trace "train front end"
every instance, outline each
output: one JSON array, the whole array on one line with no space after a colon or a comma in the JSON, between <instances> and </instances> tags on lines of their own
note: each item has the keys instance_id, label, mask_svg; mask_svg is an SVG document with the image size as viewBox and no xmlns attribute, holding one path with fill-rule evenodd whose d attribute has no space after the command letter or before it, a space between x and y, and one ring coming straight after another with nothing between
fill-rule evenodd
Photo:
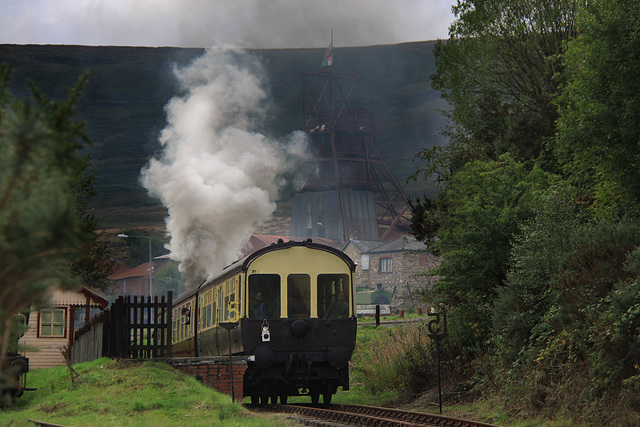
<instances>
[{"instance_id":1,"label":"train front end","mask_svg":"<svg viewBox=\"0 0 640 427\"><path fill-rule=\"evenodd\" d=\"M248 368L245 374L244 394L251 397L252 403L281 401L286 404L288 396L310 395L312 403L318 403L320 396L327 405L338 388L349 389L349 373L348 364L355 346L357 324L355 306L354 262L343 253L330 247L309 242L289 242L256 254L245 262L246 286L241 332L244 351L248 356Z\"/></svg>"}]
</instances>

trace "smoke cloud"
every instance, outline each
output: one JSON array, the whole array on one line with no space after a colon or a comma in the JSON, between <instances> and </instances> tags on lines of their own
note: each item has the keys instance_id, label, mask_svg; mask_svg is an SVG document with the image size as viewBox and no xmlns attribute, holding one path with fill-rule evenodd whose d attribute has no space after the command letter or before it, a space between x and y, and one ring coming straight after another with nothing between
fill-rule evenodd
<instances>
[{"instance_id":1,"label":"smoke cloud","mask_svg":"<svg viewBox=\"0 0 640 427\"><path fill-rule=\"evenodd\" d=\"M228 49L211 49L187 67L174 70L182 93L174 98L166 105L167 125L159 138L163 151L142 170L141 181L152 196L159 198L168 209L166 224L170 239L168 246L172 259L179 261L187 283L211 276L239 257L255 226L270 218L276 207L274 201L283 182L280 176L287 166L297 161L291 157L303 154L307 135L299 131L288 136L285 141L276 141L256 131L260 126L269 103L269 97L261 77L265 75L262 65L257 58L238 50Z\"/></svg>"},{"instance_id":2,"label":"smoke cloud","mask_svg":"<svg viewBox=\"0 0 640 427\"><path fill-rule=\"evenodd\" d=\"M223 42L248 48L294 48L327 47L331 30L335 31L335 46L357 46L431 40L447 37L447 28L454 18L451 9L456 0L313 0L134 0L32 0L26 1L0 0L3 12L0 16L0 43L11 43L197 47L219 46Z\"/></svg>"}]
</instances>

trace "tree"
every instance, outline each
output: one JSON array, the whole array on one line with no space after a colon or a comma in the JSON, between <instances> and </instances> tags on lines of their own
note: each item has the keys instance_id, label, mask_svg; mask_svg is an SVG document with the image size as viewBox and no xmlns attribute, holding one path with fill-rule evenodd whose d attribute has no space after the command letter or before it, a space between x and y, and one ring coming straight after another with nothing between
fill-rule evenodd
<instances>
[{"instance_id":1,"label":"tree","mask_svg":"<svg viewBox=\"0 0 640 427\"><path fill-rule=\"evenodd\" d=\"M83 234L85 238L83 244L77 247L71 265L71 269L74 275L80 278L80 283L97 290L108 290L113 284L107 279L115 270L115 265L112 260L107 241L101 239L102 234L99 230L99 225L93 210L89 206L90 200L97 196L96 184L97 176L96 170L91 167L91 153L81 155L79 151L92 143L85 131L83 122L73 121L73 115L87 81L88 75L84 74L69 92L67 99L50 101L33 83L27 82L36 105L43 112L43 119L56 140L53 155L60 169L71 175L70 187L75 200L75 212L80 221Z\"/></svg>"},{"instance_id":2,"label":"tree","mask_svg":"<svg viewBox=\"0 0 640 427\"><path fill-rule=\"evenodd\" d=\"M84 244L77 249L71 264L73 274L81 279L82 284L91 288L104 291L109 290L114 284L107 278L115 272L116 266L112 260L110 248L107 241L101 239L103 234L100 230L99 223L95 216L93 209L89 208L89 201L98 194L95 189L96 171L90 168L91 154L80 157L74 172L74 182L73 191L76 202L76 215L80 220L83 233L87 238Z\"/></svg>"},{"instance_id":3,"label":"tree","mask_svg":"<svg viewBox=\"0 0 640 427\"><path fill-rule=\"evenodd\" d=\"M182 275L178 269L178 264L174 262L167 262L158 268L154 275L155 293L159 295L163 295L170 291L174 293L174 298L178 296L179 289L182 279Z\"/></svg>"},{"instance_id":4,"label":"tree","mask_svg":"<svg viewBox=\"0 0 640 427\"><path fill-rule=\"evenodd\" d=\"M518 361L521 366L528 366L533 360L523 360L527 355L536 354L532 349L535 340L533 330L539 327L555 301L551 289L551 283L559 274L565 261L572 250L571 238L587 221L587 215L582 206L575 202L578 198L575 190L565 182L558 180L551 186L538 194L532 208L532 217L520 225L520 233L513 238L509 261L509 267L504 285L499 288L493 309L493 339L496 344L496 353L503 362L508 365Z\"/></svg>"},{"instance_id":5,"label":"tree","mask_svg":"<svg viewBox=\"0 0 640 427\"><path fill-rule=\"evenodd\" d=\"M86 237L82 232L80 222L75 212L75 198L72 190L73 178L68 169L74 150L61 150L60 146L62 135L51 127L44 111L26 101L19 116L6 108L10 105L8 87L10 72L9 66L0 65L0 109L3 113L0 128L0 333L1 340L0 353L2 370L9 343L13 316L46 296L53 286L72 287L77 285L68 267L77 247L84 244Z\"/></svg>"},{"instance_id":6,"label":"tree","mask_svg":"<svg viewBox=\"0 0 640 427\"><path fill-rule=\"evenodd\" d=\"M621 0L604 0L590 3L579 16L578 25L580 36L568 44L566 56L566 68L569 75L566 87L558 102L561 114L558 125L558 137L554 147L561 161L564 171L576 185L585 188L584 195L592 201L592 210L597 217L610 220L614 220L626 214L637 217L640 213L640 109L640 21L636 18L640 13L640 5L637 1Z\"/></svg>"},{"instance_id":7,"label":"tree","mask_svg":"<svg viewBox=\"0 0 640 427\"><path fill-rule=\"evenodd\" d=\"M73 121L72 117L86 81L86 74L70 90L66 100L50 101L30 82L33 101L17 102L11 99L8 91L10 66L0 64L0 339L0 371L3 367L9 344L13 316L44 299L53 287L73 288L81 284L101 288L107 283L106 278L111 271L108 249L98 240L97 223L93 214L87 207L88 200L94 195L95 172L89 169L90 155L83 156L78 153L90 142L84 131L84 124Z\"/></svg>"},{"instance_id":8,"label":"tree","mask_svg":"<svg viewBox=\"0 0 640 427\"><path fill-rule=\"evenodd\" d=\"M451 107L446 113L452 124L444 131L450 140L449 145L430 156L444 165L438 168L445 180L469 161L495 159L508 151L515 160L524 161L539 158L544 151L544 144L555 134L555 124L558 114L553 98L561 81L563 67L561 57L566 41L575 36L574 15L578 0L495 0L491 1L461 0L453 8L456 19L449 29L449 40L438 42L435 51L437 71L433 76L433 87L440 91ZM420 157L431 157L422 151ZM427 167L426 172L434 172L433 168ZM547 167L554 168L552 162Z\"/></svg>"},{"instance_id":9,"label":"tree","mask_svg":"<svg viewBox=\"0 0 640 427\"><path fill-rule=\"evenodd\" d=\"M452 338L458 340L461 346L471 348L483 345L491 330L491 314L494 300L507 275L512 238L519 233L519 225L531 217L534 211L535 193L547 188L552 177L537 167L528 173L526 166L503 154L499 160L493 161L468 163L465 168L454 175L447 190L439 201L447 210L441 209L441 223L439 247L443 261L434 273L440 278L433 288L437 303L444 303L451 309Z\"/></svg>"},{"instance_id":10,"label":"tree","mask_svg":"<svg viewBox=\"0 0 640 427\"><path fill-rule=\"evenodd\" d=\"M163 255L167 253L165 245L168 242L164 236L152 235L150 240L148 235L145 235L150 231L131 229L126 229L121 232L129 237L123 239L127 247L128 255L128 262L131 266L135 266L149 262L149 243L151 243L151 252L153 257ZM132 237L134 236L141 236L139 237Z\"/></svg>"},{"instance_id":11,"label":"tree","mask_svg":"<svg viewBox=\"0 0 640 427\"><path fill-rule=\"evenodd\" d=\"M637 412L639 384L637 362L639 353L640 301L638 297L640 190L640 36L640 3L627 0L580 1L459 0L449 42L440 42L437 51L438 70L433 81L451 105L450 145L418 153L429 164L415 175L435 173L443 186L438 199L418 204L411 230L419 237L436 237L444 262L434 273L441 277L433 292L441 301L450 304L451 339L464 349L484 349L501 382L496 389L506 394L516 387L518 398L508 398L512 405L530 410L553 407L602 417L602 407L627 404Z\"/></svg>"}]
</instances>

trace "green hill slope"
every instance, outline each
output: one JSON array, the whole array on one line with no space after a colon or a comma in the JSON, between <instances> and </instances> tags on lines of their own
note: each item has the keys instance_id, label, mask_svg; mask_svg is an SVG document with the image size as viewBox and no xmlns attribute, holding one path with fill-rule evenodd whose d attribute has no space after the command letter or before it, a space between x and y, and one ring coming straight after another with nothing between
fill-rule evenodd
<instances>
[{"instance_id":1,"label":"green hill slope","mask_svg":"<svg viewBox=\"0 0 640 427\"><path fill-rule=\"evenodd\" d=\"M87 129L93 141L93 162L99 173L99 197L95 202L96 212L106 228L162 222L164 210L156 200L149 198L138 180L140 169L159 148L158 135L165 125L164 105L176 94L176 83L172 73L175 66L184 66L203 53L204 49L166 48L9 45L0 45L0 61L13 65L12 93L15 97L24 98L28 93L25 80L30 79L51 98L62 97L84 71L90 72L90 79L78 115L79 119L87 122ZM413 155L423 147L443 142L438 132L444 121L438 110L445 106L438 93L430 88L430 76L436 70L433 52L434 42L418 42L394 45L334 48L334 72L361 74L360 95L361 105L379 117L376 145L401 184L414 169ZM302 72L319 71L325 48L311 49L276 49L251 51L264 59L273 105L265 132L273 136L282 136L301 128ZM422 189L415 186L406 189L410 194L422 194Z\"/></svg>"},{"instance_id":2,"label":"green hill slope","mask_svg":"<svg viewBox=\"0 0 640 427\"><path fill-rule=\"evenodd\" d=\"M52 425L87 426L210 426L214 425L235 426L269 426L294 424L276 415L257 415L242 407L239 402L233 403L230 396L221 394L191 377L161 362L129 362L125 360L117 361L104 358L96 361L74 365L74 370L80 375L71 383L69 370L65 367L32 370L29 374L29 386L38 390L27 392L16 400L13 407L0 411L0 426L34 426L30 419Z\"/></svg>"}]
</instances>

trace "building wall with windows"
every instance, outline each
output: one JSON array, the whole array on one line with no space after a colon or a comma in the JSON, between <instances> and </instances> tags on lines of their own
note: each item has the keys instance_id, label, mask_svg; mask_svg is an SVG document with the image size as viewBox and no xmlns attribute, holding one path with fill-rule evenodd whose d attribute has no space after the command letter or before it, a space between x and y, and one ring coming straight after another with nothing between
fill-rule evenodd
<instances>
[{"instance_id":1,"label":"building wall with windows","mask_svg":"<svg viewBox=\"0 0 640 427\"><path fill-rule=\"evenodd\" d=\"M61 350L64 346L68 345L73 334L77 309L88 307L104 309L108 303L105 299L87 288L83 287L77 291L63 290L54 290L49 299L49 304L42 307L33 307L29 316L27 331L19 343L26 348L20 352L29 358L30 368L45 368L66 365Z\"/></svg>"},{"instance_id":2,"label":"building wall with windows","mask_svg":"<svg viewBox=\"0 0 640 427\"><path fill-rule=\"evenodd\" d=\"M424 243L418 242L411 236L402 236L392 241L367 241L349 240L341 249L357 263L356 272L356 285L360 288L365 288L390 292L393 296L391 306L400 307L416 304L419 292L429 286L435 279L424 274L440 264L440 259L432 254Z\"/></svg>"}]
</instances>

